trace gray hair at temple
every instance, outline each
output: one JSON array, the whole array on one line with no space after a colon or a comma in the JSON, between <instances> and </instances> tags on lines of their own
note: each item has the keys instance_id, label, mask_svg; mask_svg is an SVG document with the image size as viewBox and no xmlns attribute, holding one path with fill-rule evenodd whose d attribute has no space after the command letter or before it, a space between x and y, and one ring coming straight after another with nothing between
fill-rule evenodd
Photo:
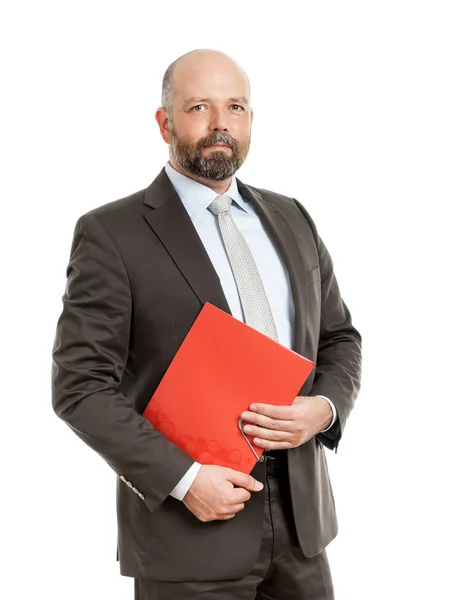
<instances>
[{"instance_id":1,"label":"gray hair at temple","mask_svg":"<svg viewBox=\"0 0 450 600\"><path fill-rule=\"evenodd\" d=\"M200 52L217 52L213 50L201 49L197 49L188 52L181 56L171 63L164 73L162 85L161 106L167 111L170 123L172 120L173 96L173 71L178 62L189 55ZM250 84L248 76L246 75L250 93ZM230 56L229 58L235 62ZM226 55L224 53L220 53Z\"/></svg>"}]
</instances>

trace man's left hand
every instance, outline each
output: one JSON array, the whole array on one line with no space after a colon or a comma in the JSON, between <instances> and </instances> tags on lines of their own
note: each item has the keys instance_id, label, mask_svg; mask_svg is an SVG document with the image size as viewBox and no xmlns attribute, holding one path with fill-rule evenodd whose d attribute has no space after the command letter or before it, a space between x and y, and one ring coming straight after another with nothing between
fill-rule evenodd
<instances>
[{"instance_id":1,"label":"man's left hand","mask_svg":"<svg viewBox=\"0 0 450 600\"><path fill-rule=\"evenodd\" d=\"M250 424L244 426L245 433L254 436L253 445L269 450L295 448L307 442L315 435L329 426L332 418L332 411L328 402L323 397L308 397L298 396L290 406L279 406L267 404L252 404L249 411L242 413L241 417Z\"/></svg>"}]
</instances>

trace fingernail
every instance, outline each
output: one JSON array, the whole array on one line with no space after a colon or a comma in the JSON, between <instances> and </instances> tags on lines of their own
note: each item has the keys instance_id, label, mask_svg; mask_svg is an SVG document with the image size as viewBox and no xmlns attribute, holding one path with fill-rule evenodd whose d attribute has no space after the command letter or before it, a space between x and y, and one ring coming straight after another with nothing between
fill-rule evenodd
<instances>
[{"instance_id":1,"label":"fingernail","mask_svg":"<svg viewBox=\"0 0 450 600\"><path fill-rule=\"evenodd\" d=\"M257 481L256 486L257 491L261 491L262 490L264 486L263 483L259 482L258 483Z\"/></svg>"}]
</instances>

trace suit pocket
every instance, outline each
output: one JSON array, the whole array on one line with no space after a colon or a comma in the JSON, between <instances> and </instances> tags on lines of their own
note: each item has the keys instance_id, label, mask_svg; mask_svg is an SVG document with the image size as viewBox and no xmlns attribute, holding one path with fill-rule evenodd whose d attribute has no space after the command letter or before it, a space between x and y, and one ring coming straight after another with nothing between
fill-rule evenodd
<instances>
[{"instance_id":1,"label":"suit pocket","mask_svg":"<svg viewBox=\"0 0 450 600\"><path fill-rule=\"evenodd\" d=\"M320 267L318 264L317 266L307 272L307 287L309 287L315 284L320 281Z\"/></svg>"}]
</instances>

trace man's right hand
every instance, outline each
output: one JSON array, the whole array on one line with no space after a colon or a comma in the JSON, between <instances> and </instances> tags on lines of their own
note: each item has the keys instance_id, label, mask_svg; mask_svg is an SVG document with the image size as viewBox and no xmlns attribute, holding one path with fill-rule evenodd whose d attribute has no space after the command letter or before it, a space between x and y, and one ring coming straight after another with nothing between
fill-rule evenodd
<instances>
[{"instance_id":1,"label":"man's right hand","mask_svg":"<svg viewBox=\"0 0 450 600\"><path fill-rule=\"evenodd\" d=\"M183 502L186 506L200 521L205 522L216 520L229 520L245 507L245 503L251 496L251 492L261 491L264 486L250 475L225 467L214 465L202 465L190 488L184 497Z\"/></svg>"}]
</instances>

